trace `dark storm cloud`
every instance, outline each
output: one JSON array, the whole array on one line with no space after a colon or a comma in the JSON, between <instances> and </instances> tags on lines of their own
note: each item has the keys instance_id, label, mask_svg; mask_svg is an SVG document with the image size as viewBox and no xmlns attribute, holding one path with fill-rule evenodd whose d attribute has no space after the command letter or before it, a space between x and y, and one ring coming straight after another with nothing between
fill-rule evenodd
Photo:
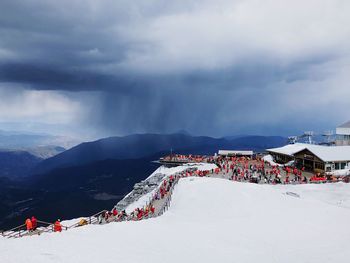
<instances>
[{"instance_id":1,"label":"dark storm cloud","mask_svg":"<svg viewBox=\"0 0 350 263\"><path fill-rule=\"evenodd\" d=\"M141 72L132 72L128 69L118 67L106 70L104 69L127 60L128 51L151 48L157 48L155 43L139 43L137 39L133 41L122 35L116 28L128 28L131 24L132 29L135 22L146 22L153 16L171 14L179 9L176 4L166 8L163 1L154 1L154 5L146 5L142 1L140 5L128 4L124 1L107 1L106 5L100 5L91 0L84 5L79 1L64 1L60 4L52 1L1 1L0 6L1 13L0 20L0 46L5 52L0 62L0 81L7 82L36 84L32 86L39 89L64 89L73 90L94 89L98 90L107 89L123 90L135 86L146 86L165 79L172 81L182 80L182 84L198 84L209 83L233 86L241 85L246 86L278 80L290 71L290 66L284 68L265 57L258 57L231 67L220 69L190 69L183 71L178 69L159 76L154 72L148 75ZM167 63L160 67L168 68ZM296 68L291 71L296 72L300 68ZM262 64L259 60L266 60ZM191 8L181 8L186 10Z\"/></svg>"},{"instance_id":2,"label":"dark storm cloud","mask_svg":"<svg viewBox=\"0 0 350 263\"><path fill-rule=\"evenodd\" d=\"M118 87L119 92L127 92L131 90L135 84L128 79L120 77L91 72L83 71L78 69L76 70L70 70L59 67L53 65L8 63L0 66L0 79L4 82L30 84L34 89L53 90L69 90L73 91L111 89L111 87Z\"/></svg>"},{"instance_id":3,"label":"dark storm cloud","mask_svg":"<svg viewBox=\"0 0 350 263\"><path fill-rule=\"evenodd\" d=\"M336 76L347 63L338 59L345 57L344 51L349 38L345 30L339 32L339 25L346 27L346 3L337 6L330 3L327 10L323 8L314 10L312 1L306 4L298 1L289 4L289 12L285 12L285 6L278 1L267 1L263 8L254 1L181 1L154 0L150 1L39 1L0 1L0 83L18 84L30 89L63 91L67 92L102 91L104 95L95 113L90 110L89 123L115 133L124 133L144 131L167 132L180 129L187 129L194 133L218 135L247 132L272 133L266 127L274 127L277 133L288 129L277 128L293 115L295 94L305 91L309 94L309 100L301 99L312 108L300 109L306 112L303 120L293 121L298 128L308 122L315 112L312 96L328 97L326 90L331 85L336 85L341 94L345 83L342 76ZM340 109L345 103L341 100L339 104ZM310 10L303 17L303 10ZM328 102L324 100L322 105L327 106Z\"/></svg>"}]
</instances>

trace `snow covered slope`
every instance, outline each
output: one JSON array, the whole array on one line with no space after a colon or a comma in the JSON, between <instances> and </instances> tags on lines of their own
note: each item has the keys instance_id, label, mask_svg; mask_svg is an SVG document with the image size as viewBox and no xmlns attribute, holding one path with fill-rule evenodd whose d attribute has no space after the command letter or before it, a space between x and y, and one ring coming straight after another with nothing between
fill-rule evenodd
<instances>
[{"instance_id":1,"label":"snow covered slope","mask_svg":"<svg viewBox=\"0 0 350 263\"><path fill-rule=\"evenodd\" d=\"M15 240L0 239L0 262L23 262L30 263L63 262L67 263L90 262L150 262L154 263L205 262L252 262L256 263L321 262L349 262L350 254L348 247L350 240L350 230L349 226L350 212L348 205L350 198L350 184L282 186L258 185L211 178L187 178L181 179L174 192L171 208L162 217L136 222L113 223L106 225L91 225L58 234L54 233ZM299 198L284 193L293 192L299 194Z\"/></svg>"}]
</instances>

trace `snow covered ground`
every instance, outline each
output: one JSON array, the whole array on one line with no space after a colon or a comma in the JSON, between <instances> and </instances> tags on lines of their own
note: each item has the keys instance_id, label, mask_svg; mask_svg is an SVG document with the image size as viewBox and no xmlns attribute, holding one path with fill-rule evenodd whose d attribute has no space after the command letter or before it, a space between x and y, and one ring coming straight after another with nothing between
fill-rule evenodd
<instances>
[{"instance_id":1,"label":"snow covered ground","mask_svg":"<svg viewBox=\"0 0 350 263\"><path fill-rule=\"evenodd\" d=\"M349 262L350 256L349 244L350 240L350 228L348 227L350 218L350 184L300 185L275 186L233 182L227 180L211 178L182 178L175 189L170 209L162 217L136 222L113 223L106 225L91 225L60 233L53 233L14 240L0 239L0 262L10 263L15 262L37 263L56 262L74 263L83 262L150 262L154 263L205 262L252 262L256 263L321 262ZM290 192L298 194L300 198L284 194Z\"/></svg>"},{"instance_id":2,"label":"snow covered ground","mask_svg":"<svg viewBox=\"0 0 350 263\"><path fill-rule=\"evenodd\" d=\"M350 174L350 169L343 169L339 170L335 170L331 172L328 172L326 173L332 175L337 176L349 176Z\"/></svg>"}]
</instances>

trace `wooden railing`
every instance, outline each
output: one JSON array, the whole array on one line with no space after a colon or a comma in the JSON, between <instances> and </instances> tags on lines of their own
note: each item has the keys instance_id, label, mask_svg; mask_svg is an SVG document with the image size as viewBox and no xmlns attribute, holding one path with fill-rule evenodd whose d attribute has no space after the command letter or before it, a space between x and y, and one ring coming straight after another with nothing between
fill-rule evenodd
<instances>
[{"instance_id":1,"label":"wooden railing","mask_svg":"<svg viewBox=\"0 0 350 263\"><path fill-rule=\"evenodd\" d=\"M19 226L6 231L4 231L0 234L4 237L9 238L17 238L26 236L39 235L43 233L47 233L54 232L54 224L52 223L39 220L37 220L37 226L34 230L28 231L25 224ZM66 226L61 225L62 230L67 230L70 229Z\"/></svg>"}]
</instances>

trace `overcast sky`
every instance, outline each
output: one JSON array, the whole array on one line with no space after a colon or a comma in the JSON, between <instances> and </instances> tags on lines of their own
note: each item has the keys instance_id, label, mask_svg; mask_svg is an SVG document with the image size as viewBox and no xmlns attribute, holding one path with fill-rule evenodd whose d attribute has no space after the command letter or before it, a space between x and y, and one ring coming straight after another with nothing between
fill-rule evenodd
<instances>
[{"instance_id":1,"label":"overcast sky","mask_svg":"<svg viewBox=\"0 0 350 263\"><path fill-rule=\"evenodd\" d=\"M346 0L261 0L134 0L59 0L33 0L29 1L2 0L0 6L0 129L21 129L97 137L143 132L171 132L182 129L194 134L217 136L240 134L288 135L297 134L305 130L313 130L322 132L350 119L350 1Z\"/></svg>"}]
</instances>

